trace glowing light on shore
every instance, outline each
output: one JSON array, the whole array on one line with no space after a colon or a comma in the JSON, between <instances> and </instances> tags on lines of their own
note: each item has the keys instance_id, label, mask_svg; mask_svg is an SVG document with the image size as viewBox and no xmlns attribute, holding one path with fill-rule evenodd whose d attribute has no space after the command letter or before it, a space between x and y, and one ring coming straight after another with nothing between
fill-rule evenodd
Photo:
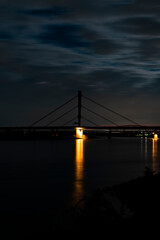
<instances>
[{"instance_id":1,"label":"glowing light on shore","mask_svg":"<svg viewBox=\"0 0 160 240\"><path fill-rule=\"evenodd\" d=\"M154 134L154 140L158 140L158 134Z\"/></svg>"}]
</instances>

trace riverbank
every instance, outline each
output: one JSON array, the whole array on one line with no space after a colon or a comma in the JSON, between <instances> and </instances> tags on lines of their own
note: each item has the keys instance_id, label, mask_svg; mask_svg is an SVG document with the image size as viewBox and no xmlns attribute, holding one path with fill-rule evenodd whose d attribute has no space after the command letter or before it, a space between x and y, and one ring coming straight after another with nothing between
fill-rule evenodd
<instances>
[{"instance_id":1,"label":"riverbank","mask_svg":"<svg viewBox=\"0 0 160 240\"><path fill-rule=\"evenodd\" d=\"M160 174L153 175L150 171L145 176L134 180L110 187L103 189L97 189L93 194L93 195L82 200L73 208L63 220L58 228L57 227L58 231L75 234L79 231L79 234L91 234L91 235L108 233L106 234L112 234L112 236L117 236L118 233L123 236L126 235L126 230L135 235L141 232L145 237L151 231L153 231L153 235L157 231L159 227L160 205L160 196L159 192L160 182Z\"/></svg>"}]
</instances>

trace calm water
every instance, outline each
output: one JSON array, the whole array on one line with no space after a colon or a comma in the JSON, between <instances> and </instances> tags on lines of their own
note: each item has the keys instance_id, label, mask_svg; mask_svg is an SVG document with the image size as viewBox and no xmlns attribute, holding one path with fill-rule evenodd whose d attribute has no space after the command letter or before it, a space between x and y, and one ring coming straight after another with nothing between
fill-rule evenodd
<instances>
[{"instance_id":1,"label":"calm water","mask_svg":"<svg viewBox=\"0 0 160 240\"><path fill-rule=\"evenodd\" d=\"M85 195L91 193L95 188L109 186L142 176L144 175L144 170L145 166L149 166L156 172L159 168L159 155L158 150L160 146L160 141L156 140L140 138L112 138L111 140L105 139L77 140L64 140L42 141L0 141L0 148L1 158L0 163L0 212L4 214L29 214L36 213L38 214L49 213L52 220L63 212L68 206L77 201Z\"/></svg>"}]
</instances>

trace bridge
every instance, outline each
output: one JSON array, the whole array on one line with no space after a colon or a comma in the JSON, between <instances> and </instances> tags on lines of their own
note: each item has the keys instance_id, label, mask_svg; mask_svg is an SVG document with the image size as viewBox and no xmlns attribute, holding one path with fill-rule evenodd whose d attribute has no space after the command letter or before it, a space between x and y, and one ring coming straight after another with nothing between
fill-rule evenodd
<instances>
[{"instance_id":1,"label":"bridge","mask_svg":"<svg viewBox=\"0 0 160 240\"><path fill-rule=\"evenodd\" d=\"M82 94L82 92L78 90L78 94L65 102L63 104L52 110L35 121L28 126L12 127L0 127L0 139L49 139L71 137L82 138L84 132L86 136L92 137L98 135L102 135L110 137L115 135L118 136L150 136L154 134L158 134L160 131L160 126L148 125L142 125L122 114L113 110L106 106ZM106 117L107 111L118 117L126 121L126 124L120 125L114 121ZM103 114L93 110L93 107L88 107L82 103L82 99L83 99L97 108L97 107L103 111ZM93 121L93 115L105 121L103 125L99 125ZM58 124L59 120L66 120L66 116L70 116L72 112L72 118L62 123ZM90 119L84 115L84 111L90 114ZM83 109L83 114L81 113ZM57 117L57 112L59 114Z\"/></svg>"}]
</instances>

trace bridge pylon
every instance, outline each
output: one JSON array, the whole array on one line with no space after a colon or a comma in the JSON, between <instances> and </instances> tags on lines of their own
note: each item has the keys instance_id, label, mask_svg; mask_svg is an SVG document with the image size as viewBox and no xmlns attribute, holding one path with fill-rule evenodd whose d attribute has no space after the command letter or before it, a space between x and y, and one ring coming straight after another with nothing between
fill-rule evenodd
<instances>
[{"instance_id":1,"label":"bridge pylon","mask_svg":"<svg viewBox=\"0 0 160 240\"><path fill-rule=\"evenodd\" d=\"M82 92L80 91L78 91L78 123L77 121L78 126L76 128L76 138L81 139L83 138L83 128L81 126L81 119L82 117L81 113L82 105L81 101L82 99Z\"/></svg>"}]
</instances>

